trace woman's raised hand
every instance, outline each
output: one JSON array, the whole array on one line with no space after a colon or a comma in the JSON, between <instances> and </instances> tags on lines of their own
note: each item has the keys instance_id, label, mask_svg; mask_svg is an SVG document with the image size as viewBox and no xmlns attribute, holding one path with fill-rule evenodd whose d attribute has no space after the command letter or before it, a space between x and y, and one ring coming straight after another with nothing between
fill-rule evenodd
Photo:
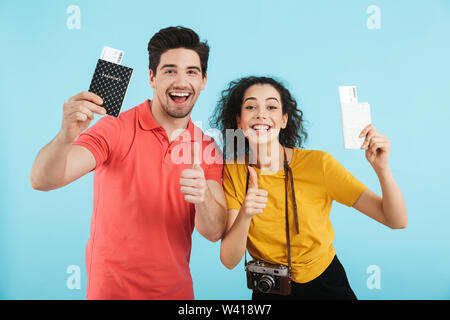
<instances>
[{"instance_id":1,"label":"woman's raised hand","mask_svg":"<svg viewBox=\"0 0 450 320\"><path fill-rule=\"evenodd\" d=\"M249 174L250 174L249 181L249 185L245 199L241 208L241 212L247 216L250 217L257 214L261 214L266 205L268 198L268 191L258 188L257 174L253 167L248 166Z\"/></svg>"}]
</instances>

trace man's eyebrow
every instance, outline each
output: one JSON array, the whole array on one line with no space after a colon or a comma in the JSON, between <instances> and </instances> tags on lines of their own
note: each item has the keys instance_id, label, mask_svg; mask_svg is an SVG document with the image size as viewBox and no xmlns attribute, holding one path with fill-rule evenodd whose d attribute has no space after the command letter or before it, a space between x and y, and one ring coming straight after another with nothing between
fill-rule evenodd
<instances>
[{"instance_id":1,"label":"man's eyebrow","mask_svg":"<svg viewBox=\"0 0 450 320\"><path fill-rule=\"evenodd\" d=\"M177 66L174 64L166 64L162 66L161 65L161 69L166 68L173 68Z\"/></svg>"},{"instance_id":2,"label":"man's eyebrow","mask_svg":"<svg viewBox=\"0 0 450 320\"><path fill-rule=\"evenodd\" d=\"M175 64L166 64L161 66L161 69L168 68L175 68L178 66ZM199 71L200 73L201 71L200 67L196 66L188 66L187 69L194 69Z\"/></svg>"},{"instance_id":3,"label":"man's eyebrow","mask_svg":"<svg viewBox=\"0 0 450 320\"><path fill-rule=\"evenodd\" d=\"M201 72L201 71L200 67L196 66L188 66L187 69L194 69L200 72Z\"/></svg>"}]
</instances>

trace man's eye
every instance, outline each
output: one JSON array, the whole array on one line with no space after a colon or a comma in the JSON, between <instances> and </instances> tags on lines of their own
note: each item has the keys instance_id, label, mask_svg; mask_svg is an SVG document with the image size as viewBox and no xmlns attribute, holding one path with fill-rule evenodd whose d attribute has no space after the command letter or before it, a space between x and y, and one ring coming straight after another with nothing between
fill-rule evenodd
<instances>
[{"instance_id":1,"label":"man's eye","mask_svg":"<svg viewBox=\"0 0 450 320\"><path fill-rule=\"evenodd\" d=\"M165 74L166 72L166 74L170 74L174 73L174 70L166 70Z\"/></svg>"},{"instance_id":2,"label":"man's eye","mask_svg":"<svg viewBox=\"0 0 450 320\"><path fill-rule=\"evenodd\" d=\"M198 75L196 74L199 73L195 70L190 70L189 72L188 70L188 74Z\"/></svg>"}]
</instances>

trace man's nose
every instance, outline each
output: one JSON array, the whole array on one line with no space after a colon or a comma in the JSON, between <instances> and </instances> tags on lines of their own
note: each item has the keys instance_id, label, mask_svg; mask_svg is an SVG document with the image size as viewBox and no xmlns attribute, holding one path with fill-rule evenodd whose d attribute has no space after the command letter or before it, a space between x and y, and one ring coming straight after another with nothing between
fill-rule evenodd
<instances>
[{"instance_id":1,"label":"man's nose","mask_svg":"<svg viewBox=\"0 0 450 320\"><path fill-rule=\"evenodd\" d=\"M181 73L178 73L175 79L174 86L182 88L189 86L186 84L188 83L185 75Z\"/></svg>"}]
</instances>

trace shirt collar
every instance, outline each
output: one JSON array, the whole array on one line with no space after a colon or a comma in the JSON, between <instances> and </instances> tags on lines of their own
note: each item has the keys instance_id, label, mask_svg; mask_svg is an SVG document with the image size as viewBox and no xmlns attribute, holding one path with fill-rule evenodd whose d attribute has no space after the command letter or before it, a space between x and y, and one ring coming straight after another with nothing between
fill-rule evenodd
<instances>
[{"instance_id":1,"label":"shirt collar","mask_svg":"<svg viewBox=\"0 0 450 320\"><path fill-rule=\"evenodd\" d=\"M147 130L151 130L162 127L156 122L156 121L153 116L151 110L151 102L148 98L146 101L139 105L138 110L138 116L140 125L142 129Z\"/></svg>"},{"instance_id":2,"label":"shirt collar","mask_svg":"<svg viewBox=\"0 0 450 320\"><path fill-rule=\"evenodd\" d=\"M151 109L151 101L148 99L140 105L139 104L138 111L138 115L139 123L142 129L147 130L152 130L160 128L163 129L163 128L154 118ZM187 130L181 134L177 140L181 139L187 141L182 138L189 133L190 136L190 141L194 141L194 135L195 137L194 131L198 130L202 131L194 125L190 117L188 123ZM198 138L202 138L202 134L200 134Z\"/></svg>"}]
</instances>

